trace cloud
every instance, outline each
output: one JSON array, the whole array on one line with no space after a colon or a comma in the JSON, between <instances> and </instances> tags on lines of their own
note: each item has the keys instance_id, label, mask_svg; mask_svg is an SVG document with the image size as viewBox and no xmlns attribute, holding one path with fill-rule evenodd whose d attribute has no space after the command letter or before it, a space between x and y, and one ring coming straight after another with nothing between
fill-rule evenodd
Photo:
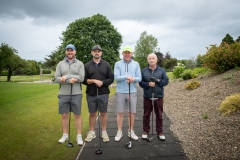
<instances>
[{"instance_id":1,"label":"cloud","mask_svg":"<svg viewBox=\"0 0 240 160\"><path fill-rule=\"evenodd\" d=\"M103 0L78 0L66 1L52 0L50 1L46 0L36 1L2 0L0 3L0 43L4 42L8 44L19 51L20 58L42 60L53 51L61 44L59 38L66 29L69 24L77 19L89 17L98 13L106 16L123 36L123 43L121 46L129 45L134 48L142 32L146 31L150 34L158 39L160 50L163 53L169 52L174 57L180 59L187 59L206 52L206 47L212 44L219 44L228 32L235 40L239 36L240 20L240 1L236 0L213 0L209 1L205 0L200 1L196 0L153 0L149 1L143 0L123 0L119 1Z\"/></svg>"}]
</instances>

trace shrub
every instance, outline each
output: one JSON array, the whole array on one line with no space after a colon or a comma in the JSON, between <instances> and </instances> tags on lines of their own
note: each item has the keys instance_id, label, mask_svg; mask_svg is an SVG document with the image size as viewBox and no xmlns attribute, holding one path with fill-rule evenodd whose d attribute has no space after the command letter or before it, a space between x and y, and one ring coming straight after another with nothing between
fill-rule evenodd
<instances>
[{"instance_id":1,"label":"shrub","mask_svg":"<svg viewBox=\"0 0 240 160\"><path fill-rule=\"evenodd\" d=\"M210 73L211 71L211 70L205 67L197 67L199 68L194 68L192 74L195 75L196 75L196 77L200 74ZM195 77L194 76L194 78L195 78Z\"/></svg>"},{"instance_id":2,"label":"shrub","mask_svg":"<svg viewBox=\"0 0 240 160\"><path fill-rule=\"evenodd\" d=\"M181 77L185 80L187 80L193 78L192 75L192 70L188 69L187 70L183 70L185 71L181 74Z\"/></svg>"},{"instance_id":3,"label":"shrub","mask_svg":"<svg viewBox=\"0 0 240 160\"><path fill-rule=\"evenodd\" d=\"M22 69L18 69L14 71L14 75L23 75L24 74L24 70Z\"/></svg>"},{"instance_id":4,"label":"shrub","mask_svg":"<svg viewBox=\"0 0 240 160\"><path fill-rule=\"evenodd\" d=\"M204 113L202 116L203 119L208 119L208 117L207 113Z\"/></svg>"},{"instance_id":5,"label":"shrub","mask_svg":"<svg viewBox=\"0 0 240 160\"><path fill-rule=\"evenodd\" d=\"M236 111L239 109L240 109L240 93L236 93L238 94L234 94L225 98L225 99L221 104L219 110L218 108L219 112L220 112L224 115L226 115Z\"/></svg>"},{"instance_id":6,"label":"shrub","mask_svg":"<svg viewBox=\"0 0 240 160\"><path fill-rule=\"evenodd\" d=\"M1 76L7 76L8 75L8 71L2 71L1 74Z\"/></svg>"},{"instance_id":7,"label":"shrub","mask_svg":"<svg viewBox=\"0 0 240 160\"><path fill-rule=\"evenodd\" d=\"M226 73L223 77L223 80L228 80L233 78L233 74L231 73L227 74Z\"/></svg>"},{"instance_id":8,"label":"shrub","mask_svg":"<svg viewBox=\"0 0 240 160\"><path fill-rule=\"evenodd\" d=\"M1 76L8 76L8 71L2 71L0 75ZM13 72L11 76L15 75L14 74L14 72Z\"/></svg>"},{"instance_id":9,"label":"shrub","mask_svg":"<svg viewBox=\"0 0 240 160\"><path fill-rule=\"evenodd\" d=\"M173 78L177 78L176 79L181 77L181 75L184 71L185 69L180 67L176 67L173 72Z\"/></svg>"},{"instance_id":10,"label":"shrub","mask_svg":"<svg viewBox=\"0 0 240 160\"><path fill-rule=\"evenodd\" d=\"M196 89L196 88L200 86L201 83L198 81L192 80L188 82L184 87L185 89L190 90Z\"/></svg>"},{"instance_id":11,"label":"shrub","mask_svg":"<svg viewBox=\"0 0 240 160\"><path fill-rule=\"evenodd\" d=\"M202 60L205 66L216 72L221 73L225 72L226 71L240 66L240 43L234 42L236 43L229 45L231 44L224 43L219 46L219 47L215 45L211 45L211 47L210 47L205 55L203 55Z\"/></svg>"},{"instance_id":12,"label":"shrub","mask_svg":"<svg viewBox=\"0 0 240 160\"><path fill-rule=\"evenodd\" d=\"M51 74L51 70L49 69L45 69L41 72L44 74Z\"/></svg>"}]
</instances>

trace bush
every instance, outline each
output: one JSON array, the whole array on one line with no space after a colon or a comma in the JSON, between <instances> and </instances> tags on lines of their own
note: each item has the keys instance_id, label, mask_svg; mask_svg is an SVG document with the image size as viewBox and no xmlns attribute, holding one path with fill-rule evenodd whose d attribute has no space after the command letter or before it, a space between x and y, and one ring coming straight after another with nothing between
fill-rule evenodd
<instances>
[{"instance_id":1,"label":"bush","mask_svg":"<svg viewBox=\"0 0 240 160\"><path fill-rule=\"evenodd\" d=\"M24 70L22 69L18 69L14 71L14 75L23 75L24 74Z\"/></svg>"},{"instance_id":2,"label":"bush","mask_svg":"<svg viewBox=\"0 0 240 160\"><path fill-rule=\"evenodd\" d=\"M189 69L185 69L183 73L182 72L181 77L185 80L186 80L198 77L198 75L206 73L209 73L210 71L211 70L206 68L200 67L199 68Z\"/></svg>"},{"instance_id":3,"label":"bush","mask_svg":"<svg viewBox=\"0 0 240 160\"><path fill-rule=\"evenodd\" d=\"M224 115L226 115L236 111L239 109L240 109L240 93L236 93L238 94L234 94L225 98L225 99L221 104L219 110L218 108L219 112L220 112Z\"/></svg>"},{"instance_id":4,"label":"bush","mask_svg":"<svg viewBox=\"0 0 240 160\"><path fill-rule=\"evenodd\" d=\"M196 89L196 88L200 86L201 83L198 81L192 80L188 82L184 87L185 89L190 90Z\"/></svg>"},{"instance_id":5,"label":"bush","mask_svg":"<svg viewBox=\"0 0 240 160\"><path fill-rule=\"evenodd\" d=\"M195 75L196 75L196 77L200 74L210 73L211 71L211 70L205 67L197 67L199 68L194 68L192 74ZM194 78L195 78L195 77L194 76Z\"/></svg>"},{"instance_id":6,"label":"bush","mask_svg":"<svg viewBox=\"0 0 240 160\"><path fill-rule=\"evenodd\" d=\"M1 76L7 76L8 75L8 71L2 71L1 74Z\"/></svg>"},{"instance_id":7,"label":"bush","mask_svg":"<svg viewBox=\"0 0 240 160\"><path fill-rule=\"evenodd\" d=\"M180 67L176 67L173 72L173 78L177 78L176 79L181 77L181 75L184 71L185 69Z\"/></svg>"},{"instance_id":8,"label":"bush","mask_svg":"<svg viewBox=\"0 0 240 160\"><path fill-rule=\"evenodd\" d=\"M24 69L24 74L29 75L33 75L33 73L32 69L28 68Z\"/></svg>"},{"instance_id":9,"label":"bush","mask_svg":"<svg viewBox=\"0 0 240 160\"><path fill-rule=\"evenodd\" d=\"M8 76L8 71L2 71L0 75L1 76ZM14 72L13 72L11 76L14 76Z\"/></svg>"},{"instance_id":10,"label":"bush","mask_svg":"<svg viewBox=\"0 0 240 160\"><path fill-rule=\"evenodd\" d=\"M192 70L190 69L186 69L188 70L184 70L184 71L181 75L181 77L185 80L187 80L193 78L192 75Z\"/></svg>"},{"instance_id":11,"label":"bush","mask_svg":"<svg viewBox=\"0 0 240 160\"><path fill-rule=\"evenodd\" d=\"M222 73L228 70L239 67L240 65L240 43L235 42L235 43L231 45L226 43L221 44L219 47L215 45L211 45L211 49L210 47L205 55L203 55L202 60L205 66L218 73Z\"/></svg>"},{"instance_id":12,"label":"bush","mask_svg":"<svg viewBox=\"0 0 240 160\"><path fill-rule=\"evenodd\" d=\"M51 74L51 70L49 69L45 69L41 72L44 74Z\"/></svg>"}]
</instances>

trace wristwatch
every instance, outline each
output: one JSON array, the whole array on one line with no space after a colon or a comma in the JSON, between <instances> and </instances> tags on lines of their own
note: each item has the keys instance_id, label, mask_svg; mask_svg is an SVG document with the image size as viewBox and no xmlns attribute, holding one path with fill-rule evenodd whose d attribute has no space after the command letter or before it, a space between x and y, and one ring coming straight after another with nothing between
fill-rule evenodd
<instances>
[{"instance_id":1,"label":"wristwatch","mask_svg":"<svg viewBox=\"0 0 240 160\"><path fill-rule=\"evenodd\" d=\"M157 79L158 84L160 81L160 79Z\"/></svg>"}]
</instances>

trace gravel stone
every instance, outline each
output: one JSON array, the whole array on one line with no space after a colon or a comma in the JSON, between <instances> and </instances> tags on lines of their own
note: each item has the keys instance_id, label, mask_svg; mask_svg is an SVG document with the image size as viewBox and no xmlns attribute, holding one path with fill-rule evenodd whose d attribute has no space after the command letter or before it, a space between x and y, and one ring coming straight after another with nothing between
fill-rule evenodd
<instances>
[{"instance_id":1,"label":"gravel stone","mask_svg":"<svg viewBox=\"0 0 240 160\"><path fill-rule=\"evenodd\" d=\"M218 159L240 159L240 109L236 112L226 116L221 115L218 110L222 102L228 96L235 93L240 93L240 71L234 69L222 74L216 75L217 74L202 75L194 79L195 80L201 82L201 86L194 90L186 90L184 87L189 81L177 80L172 80L165 88L164 107L164 111L171 121L172 122L170 128L174 134L180 141L180 143L188 159L194 160L203 159L213 160ZM223 78L230 74L232 74L232 78L229 79Z\"/></svg>"}]
</instances>

